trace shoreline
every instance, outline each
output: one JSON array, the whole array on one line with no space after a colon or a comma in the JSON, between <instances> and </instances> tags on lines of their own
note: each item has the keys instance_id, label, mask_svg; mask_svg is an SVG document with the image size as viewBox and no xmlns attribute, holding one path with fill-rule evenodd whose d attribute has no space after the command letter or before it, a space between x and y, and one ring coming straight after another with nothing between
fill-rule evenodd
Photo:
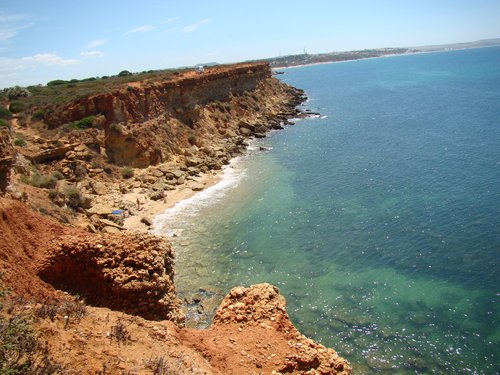
<instances>
[{"instance_id":1,"label":"shoreline","mask_svg":"<svg viewBox=\"0 0 500 375\"><path fill-rule=\"evenodd\" d=\"M175 189L168 192L165 200L159 200L155 201L147 198L146 195L139 192L132 192L123 194L124 199L134 202L138 199L142 202L143 209L136 215L131 216L125 219L123 227L126 231L131 231L156 234L154 225L148 226L141 221L143 217L147 217L154 221L156 217L162 214L167 210L175 207L179 203L190 198L207 189L218 184L222 179L223 171L219 170L200 174L199 178L196 179L197 183L205 185L201 191L196 191L190 188L188 184L184 184Z\"/></svg>"},{"instance_id":2,"label":"shoreline","mask_svg":"<svg viewBox=\"0 0 500 375\"><path fill-rule=\"evenodd\" d=\"M500 47L500 45L492 45L490 46L481 46L467 47L447 49L433 50L421 50L403 53L395 53L378 56L369 57L365 57L357 59L349 59L337 61L333 61L319 62L308 64L302 64L290 66L282 67L275 67L271 68L273 72L280 70L298 68L311 66L331 64L352 62L366 60L383 58L415 55L433 53L451 52L456 51L461 51L470 49L491 48Z\"/></svg>"}]
</instances>

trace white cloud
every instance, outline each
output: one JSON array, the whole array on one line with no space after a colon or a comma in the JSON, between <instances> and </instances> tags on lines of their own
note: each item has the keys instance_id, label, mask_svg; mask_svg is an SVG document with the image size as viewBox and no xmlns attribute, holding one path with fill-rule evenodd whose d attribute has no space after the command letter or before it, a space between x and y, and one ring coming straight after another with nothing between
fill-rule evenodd
<instances>
[{"instance_id":1,"label":"white cloud","mask_svg":"<svg viewBox=\"0 0 500 375\"><path fill-rule=\"evenodd\" d=\"M23 61L31 61L36 63L45 64L51 66L55 65L60 66L66 66L73 65L79 63L79 60L73 59L64 59L56 54L48 53L41 54L37 54L33 56L27 57L22 58Z\"/></svg>"},{"instance_id":2,"label":"white cloud","mask_svg":"<svg viewBox=\"0 0 500 375\"><path fill-rule=\"evenodd\" d=\"M8 26L4 26L0 24L0 43L7 43L11 40L10 39L17 35L18 31L32 26L34 24L32 23L24 25L14 26L10 25Z\"/></svg>"},{"instance_id":3,"label":"white cloud","mask_svg":"<svg viewBox=\"0 0 500 375\"><path fill-rule=\"evenodd\" d=\"M102 52L93 50L94 51L83 51L79 54L82 56L87 57L102 57L105 55Z\"/></svg>"},{"instance_id":4,"label":"white cloud","mask_svg":"<svg viewBox=\"0 0 500 375\"><path fill-rule=\"evenodd\" d=\"M14 22L15 21L21 20L27 18L27 15L21 14L6 14L5 12L1 12L3 13L0 13L0 23Z\"/></svg>"},{"instance_id":5,"label":"white cloud","mask_svg":"<svg viewBox=\"0 0 500 375\"><path fill-rule=\"evenodd\" d=\"M166 24L174 22L180 19L180 17L176 17L174 18L170 18L165 20L160 23L161 24Z\"/></svg>"},{"instance_id":6,"label":"white cloud","mask_svg":"<svg viewBox=\"0 0 500 375\"><path fill-rule=\"evenodd\" d=\"M196 23L186 26L182 29L182 33L185 34L193 32L197 30L202 25L210 22L210 20L206 19L202 19L204 20L201 20Z\"/></svg>"},{"instance_id":7,"label":"white cloud","mask_svg":"<svg viewBox=\"0 0 500 375\"><path fill-rule=\"evenodd\" d=\"M107 41L103 39L95 39L97 40L93 40L88 43L87 42L86 49L92 49L105 44Z\"/></svg>"},{"instance_id":8,"label":"white cloud","mask_svg":"<svg viewBox=\"0 0 500 375\"><path fill-rule=\"evenodd\" d=\"M125 33L124 35L127 35L135 33L144 33L152 30L156 28L155 27L151 25L146 25L138 27L137 27L130 30Z\"/></svg>"}]
</instances>

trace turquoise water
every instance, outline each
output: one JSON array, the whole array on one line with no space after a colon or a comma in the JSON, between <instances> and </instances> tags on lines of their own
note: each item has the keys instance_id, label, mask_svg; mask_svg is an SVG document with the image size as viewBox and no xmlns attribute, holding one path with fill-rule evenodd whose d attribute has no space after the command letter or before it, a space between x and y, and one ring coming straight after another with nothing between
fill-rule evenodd
<instances>
[{"instance_id":1,"label":"turquoise water","mask_svg":"<svg viewBox=\"0 0 500 375\"><path fill-rule=\"evenodd\" d=\"M176 232L178 287L182 294L201 287L227 292L232 286L266 282L277 285L286 298L291 319L304 334L334 348L351 362L356 373L417 373L454 374L477 373L492 374L500 372L499 288L500 200L500 47L375 59L289 69L279 78L305 90L310 100L303 107L318 110L327 117L304 120L255 144L270 148L239 159L227 171L223 184L157 218L157 228L163 232Z\"/></svg>"}]
</instances>

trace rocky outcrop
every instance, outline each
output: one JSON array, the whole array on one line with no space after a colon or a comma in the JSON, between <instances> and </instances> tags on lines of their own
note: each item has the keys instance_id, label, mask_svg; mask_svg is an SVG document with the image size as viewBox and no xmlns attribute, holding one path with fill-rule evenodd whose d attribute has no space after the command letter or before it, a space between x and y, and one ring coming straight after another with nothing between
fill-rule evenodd
<instances>
[{"instance_id":1,"label":"rocky outcrop","mask_svg":"<svg viewBox=\"0 0 500 375\"><path fill-rule=\"evenodd\" d=\"M225 326L237 325L239 330L248 333L262 328L269 335L275 335L279 338L272 348L273 353L278 354L273 370L279 373L324 374L349 374L351 369L347 361L340 357L333 349L327 348L300 334L291 322L286 311L286 301L277 288L269 284L257 284L248 288L238 287L232 289L222 302L215 315L213 325L214 331ZM283 347L287 348L284 352L279 349Z\"/></svg>"},{"instance_id":2,"label":"rocky outcrop","mask_svg":"<svg viewBox=\"0 0 500 375\"><path fill-rule=\"evenodd\" d=\"M58 238L50 244L51 250L49 254L38 267L38 273L41 278L55 287L82 296L91 305L102 306L140 316L152 320L161 320L168 319L181 325L184 319L179 309L180 302L177 298L173 281L174 272L173 267L174 251L164 239L150 235L140 234L104 234L99 236L71 237Z\"/></svg>"}]
</instances>

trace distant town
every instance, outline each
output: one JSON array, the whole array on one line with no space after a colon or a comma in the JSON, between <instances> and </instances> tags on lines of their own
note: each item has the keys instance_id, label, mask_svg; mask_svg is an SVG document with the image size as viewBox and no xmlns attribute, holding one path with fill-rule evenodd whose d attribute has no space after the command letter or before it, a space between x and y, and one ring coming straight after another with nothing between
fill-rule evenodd
<instances>
[{"instance_id":1,"label":"distant town","mask_svg":"<svg viewBox=\"0 0 500 375\"><path fill-rule=\"evenodd\" d=\"M500 45L500 38L471 42L450 44L413 47L368 49L355 51L332 52L328 53L310 54L305 51L303 54L280 56L261 60L269 63L272 68L280 68L293 66L332 62L354 60L392 55L396 55L412 53L450 50L485 47Z\"/></svg>"}]
</instances>

